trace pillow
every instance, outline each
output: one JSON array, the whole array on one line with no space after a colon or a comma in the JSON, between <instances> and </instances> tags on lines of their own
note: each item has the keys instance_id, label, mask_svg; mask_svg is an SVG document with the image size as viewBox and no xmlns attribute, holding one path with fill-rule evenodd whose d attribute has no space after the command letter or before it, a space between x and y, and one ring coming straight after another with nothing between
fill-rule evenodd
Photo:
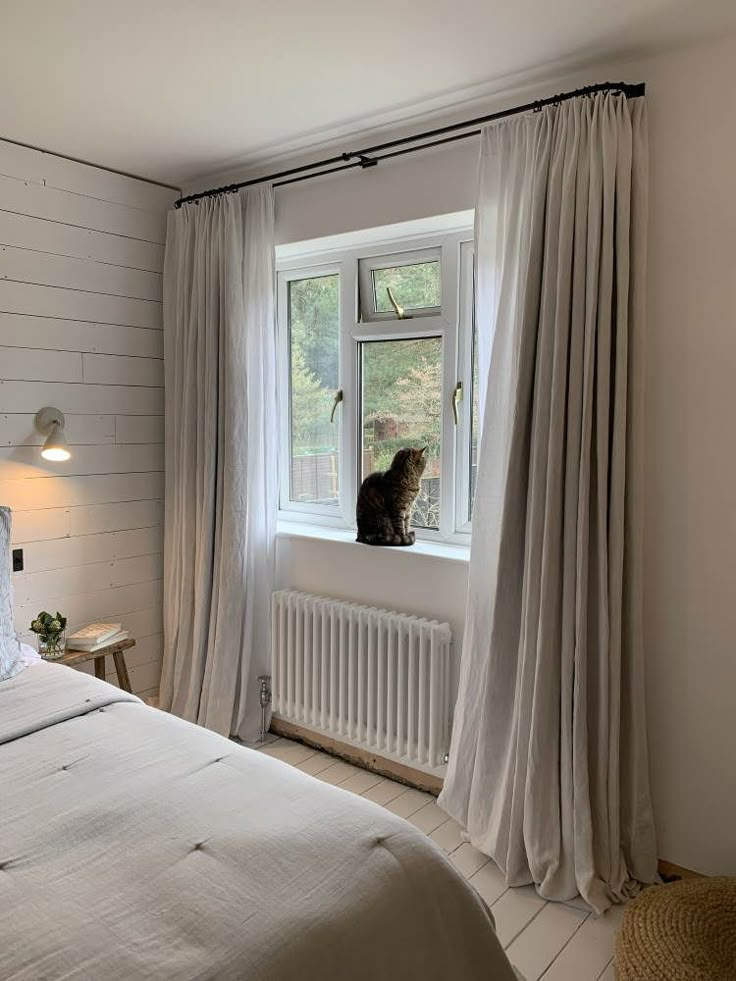
<instances>
[{"instance_id":1,"label":"pillow","mask_svg":"<svg viewBox=\"0 0 736 981\"><path fill-rule=\"evenodd\" d=\"M11 552L10 548L11 532L11 510L7 507L0 507L0 682L10 679L22 671L27 664L21 650L19 639L14 628L11 592Z\"/></svg>"}]
</instances>

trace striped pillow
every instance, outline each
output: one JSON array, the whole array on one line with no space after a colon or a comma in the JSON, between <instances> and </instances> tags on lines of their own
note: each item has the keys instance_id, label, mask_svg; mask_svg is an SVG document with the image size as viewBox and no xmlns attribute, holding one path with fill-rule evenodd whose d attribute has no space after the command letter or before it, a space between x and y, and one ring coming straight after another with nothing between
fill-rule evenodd
<instances>
[{"instance_id":1,"label":"striped pillow","mask_svg":"<svg viewBox=\"0 0 736 981\"><path fill-rule=\"evenodd\" d=\"M11 575L11 551L10 547L12 518L10 507L0 507L0 682L10 679L19 673L26 666L22 654L19 640L14 627L13 617Z\"/></svg>"}]
</instances>

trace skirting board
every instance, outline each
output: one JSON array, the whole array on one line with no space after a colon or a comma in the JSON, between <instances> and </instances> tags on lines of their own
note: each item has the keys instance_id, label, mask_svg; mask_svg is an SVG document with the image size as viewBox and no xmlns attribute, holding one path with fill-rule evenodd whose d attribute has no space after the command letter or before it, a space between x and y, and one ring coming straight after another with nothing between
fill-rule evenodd
<instances>
[{"instance_id":1,"label":"skirting board","mask_svg":"<svg viewBox=\"0 0 736 981\"><path fill-rule=\"evenodd\" d=\"M435 795L438 795L442 788L442 779L405 765L384 758L296 724L274 718L271 722L270 731L274 734L298 741L324 751L370 771ZM664 881L697 877L702 875L663 859L659 859L658 872Z\"/></svg>"},{"instance_id":2,"label":"skirting board","mask_svg":"<svg viewBox=\"0 0 736 981\"><path fill-rule=\"evenodd\" d=\"M349 762L380 775L430 793L437 796L442 788L442 779L406 765L376 755L368 751L342 742L330 736L319 733L296 724L279 719L273 718L271 722L270 731L283 737L293 739L340 757Z\"/></svg>"},{"instance_id":3,"label":"skirting board","mask_svg":"<svg viewBox=\"0 0 736 981\"><path fill-rule=\"evenodd\" d=\"M658 863L658 873L665 882L672 881L679 879L697 878L704 877L701 873L695 872L675 864L661 858Z\"/></svg>"}]
</instances>

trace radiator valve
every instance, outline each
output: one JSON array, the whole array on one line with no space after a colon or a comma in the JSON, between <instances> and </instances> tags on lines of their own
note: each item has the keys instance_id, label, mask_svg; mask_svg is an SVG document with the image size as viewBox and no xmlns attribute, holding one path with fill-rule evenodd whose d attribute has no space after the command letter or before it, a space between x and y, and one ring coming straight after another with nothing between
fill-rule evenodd
<instances>
[{"instance_id":1,"label":"radiator valve","mask_svg":"<svg viewBox=\"0 0 736 981\"><path fill-rule=\"evenodd\" d=\"M259 692L259 700L261 708L261 721L260 742L264 743L267 735L267 727L266 723L268 706L270 705L272 700L271 679L271 675L262 675L258 677L260 687Z\"/></svg>"}]
</instances>

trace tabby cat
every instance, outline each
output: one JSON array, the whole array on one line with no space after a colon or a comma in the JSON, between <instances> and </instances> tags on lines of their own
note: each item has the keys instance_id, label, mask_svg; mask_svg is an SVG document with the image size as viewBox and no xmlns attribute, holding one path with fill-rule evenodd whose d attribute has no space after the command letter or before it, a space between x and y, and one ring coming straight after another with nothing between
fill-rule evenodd
<instances>
[{"instance_id":1,"label":"tabby cat","mask_svg":"<svg viewBox=\"0 0 736 981\"><path fill-rule=\"evenodd\" d=\"M398 451L394 457L391 466L387 471L370 474L363 482L357 498L356 514L358 531L357 542L378 546L409 546L415 543L415 533L409 529L413 506L420 489L420 480L426 465L428 446L421 449L405 448Z\"/></svg>"}]
</instances>

